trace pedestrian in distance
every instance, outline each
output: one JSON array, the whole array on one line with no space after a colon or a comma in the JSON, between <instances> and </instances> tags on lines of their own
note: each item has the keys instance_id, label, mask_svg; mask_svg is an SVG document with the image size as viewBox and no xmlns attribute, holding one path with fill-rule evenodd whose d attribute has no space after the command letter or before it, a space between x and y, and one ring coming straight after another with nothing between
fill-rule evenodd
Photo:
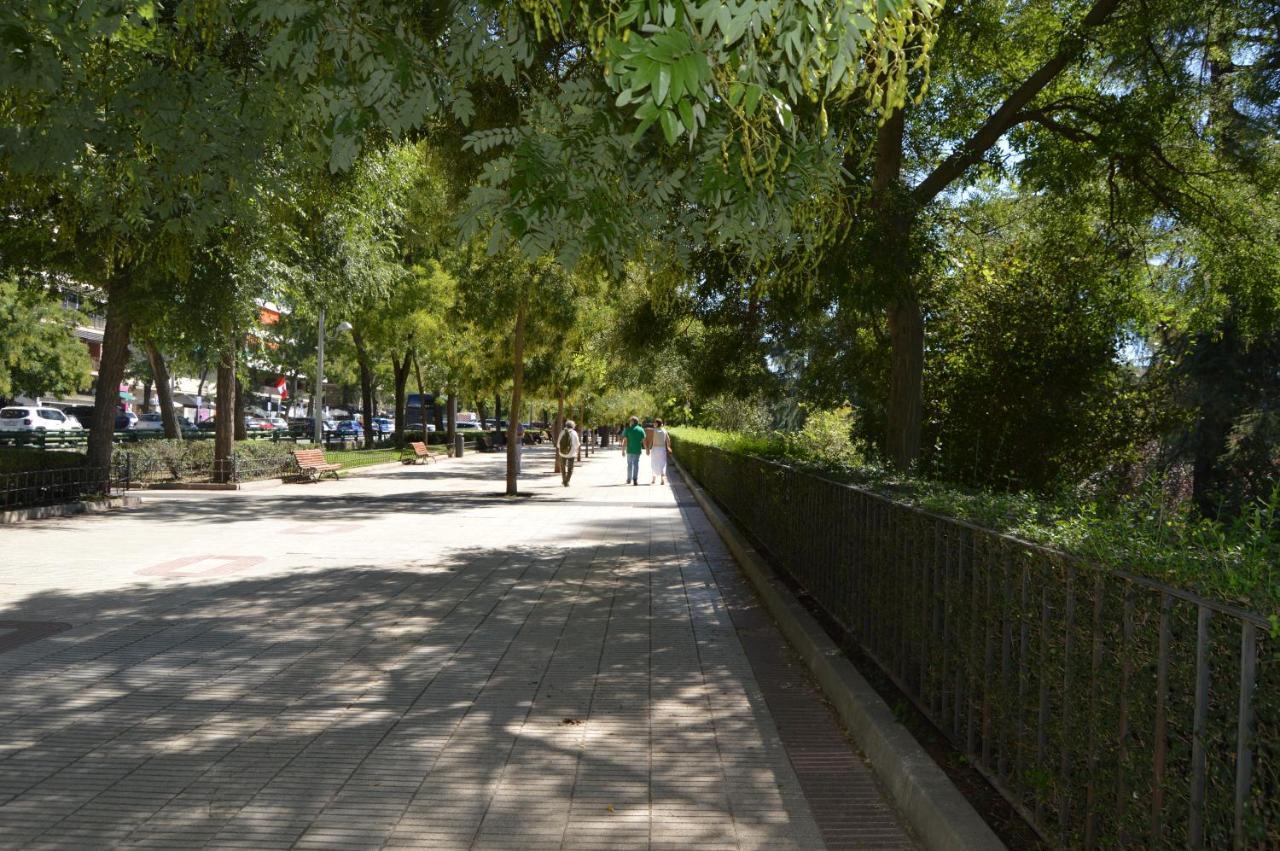
<instances>
[{"instance_id":1,"label":"pedestrian in distance","mask_svg":"<svg viewBox=\"0 0 1280 851\"><path fill-rule=\"evenodd\" d=\"M576 430L574 421L566 420L557 440L557 453L561 461L562 471L562 483L564 487L568 487L573 470L580 443L580 438Z\"/></svg>"},{"instance_id":2,"label":"pedestrian in distance","mask_svg":"<svg viewBox=\"0 0 1280 851\"><path fill-rule=\"evenodd\" d=\"M650 436L648 451L651 458L651 485L655 483L655 479L661 479L661 484L665 485L667 461L671 446L669 433L663 428L663 419L655 419L654 428Z\"/></svg>"},{"instance_id":3,"label":"pedestrian in distance","mask_svg":"<svg viewBox=\"0 0 1280 851\"><path fill-rule=\"evenodd\" d=\"M637 486L640 455L643 450L646 439L646 433L637 416L632 416L627 427L622 432L622 450L627 462L627 482Z\"/></svg>"}]
</instances>

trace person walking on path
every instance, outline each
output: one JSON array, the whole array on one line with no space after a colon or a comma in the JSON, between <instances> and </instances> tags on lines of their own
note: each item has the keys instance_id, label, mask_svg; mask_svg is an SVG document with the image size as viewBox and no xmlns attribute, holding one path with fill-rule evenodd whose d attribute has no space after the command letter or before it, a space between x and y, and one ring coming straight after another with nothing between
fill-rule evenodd
<instances>
[{"instance_id":1,"label":"person walking on path","mask_svg":"<svg viewBox=\"0 0 1280 851\"><path fill-rule=\"evenodd\" d=\"M661 478L661 484L665 485L665 478L668 454L671 449L669 433L663 427L663 421L655 418L653 431L650 437L649 452L651 459L651 486L657 478Z\"/></svg>"},{"instance_id":2,"label":"person walking on path","mask_svg":"<svg viewBox=\"0 0 1280 851\"><path fill-rule=\"evenodd\" d=\"M628 427L622 432L622 448L627 461L627 482L633 485L638 485L638 475L640 454L644 447L646 436L645 430L640 424L638 417L632 415Z\"/></svg>"},{"instance_id":3,"label":"person walking on path","mask_svg":"<svg viewBox=\"0 0 1280 851\"><path fill-rule=\"evenodd\" d=\"M568 487L580 444L580 439L574 421L566 420L557 439L557 453L561 461L562 471L562 482L564 487Z\"/></svg>"}]
</instances>

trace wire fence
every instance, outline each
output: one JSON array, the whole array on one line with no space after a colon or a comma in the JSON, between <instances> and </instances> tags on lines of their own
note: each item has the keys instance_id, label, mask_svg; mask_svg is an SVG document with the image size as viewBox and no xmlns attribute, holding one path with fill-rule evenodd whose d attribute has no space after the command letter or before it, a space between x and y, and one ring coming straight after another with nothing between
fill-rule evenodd
<instances>
[{"instance_id":1,"label":"wire fence","mask_svg":"<svg viewBox=\"0 0 1280 851\"><path fill-rule=\"evenodd\" d=\"M0 511L41 507L107 497L118 491L129 488L127 476L122 480L105 468L85 466L0 473Z\"/></svg>"},{"instance_id":2,"label":"wire fence","mask_svg":"<svg viewBox=\"0 0 1280 851\"><path fill-rule=\"evenodd\" d=\"M679 441L679 460L779 567L792 577L849 635L1051 844L1071 847L1280 848L1280 653L1266 618L1135 574L1113 570L982 528L903 505L873 493L776 463Z\"/></svg>"}]
</instances>

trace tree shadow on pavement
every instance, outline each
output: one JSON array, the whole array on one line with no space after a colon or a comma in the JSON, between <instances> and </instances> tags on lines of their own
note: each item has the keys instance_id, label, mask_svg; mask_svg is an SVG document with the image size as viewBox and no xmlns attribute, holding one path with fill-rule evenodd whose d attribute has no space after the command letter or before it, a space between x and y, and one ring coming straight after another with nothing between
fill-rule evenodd
<instances>
[{"instance_id":1,"label":"tree shadow on pavement","mask_svg":"<svg viewBox=\"0 0 1280 851\"><path fill-rule=\"evenodd\" d=\"M357 566L203 584L135 585L94 593L38 593L0 610L0 620L66 619L80 626L0 655L5 700L0 705L0 846L93 847L133 844L354 847L413 840L437 848L464 848L504 839L522 847L647 845L667 835L673 848L718 840L771 848L806 847L804 824L784 809L775 768L782 759L757 733L769 716L741 661L731 622L686 586L684 577L707 569L687 553L650 554L601 530L601 544L469 550L401 568ZM345 510L321 500L314 513Z\"/></svg>"}]
</instances>

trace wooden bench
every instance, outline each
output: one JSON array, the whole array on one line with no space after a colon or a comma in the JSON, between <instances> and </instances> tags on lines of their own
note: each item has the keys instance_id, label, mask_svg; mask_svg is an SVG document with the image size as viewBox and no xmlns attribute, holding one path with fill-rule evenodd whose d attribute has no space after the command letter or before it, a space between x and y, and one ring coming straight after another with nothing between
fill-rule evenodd
<instances>
[{"instance_id":1,"label":"wooden bench","mask_svg":"<svg viewBox=\"0 0 1280 851\"><path fill-rule=\"evenodd\" d=\"M292 453L298 468L298 476L299 480L315 481L327 474L331 474L337 480L337 471L341 468L341 464L327 463L322 449L309 449L307 450L297 450Z\"/></svg>"},{"instance_id":2,"label":"wooden bench","mask_svg":"<svg viewBox=\"0 0 1280 851\"><path fill-rule=\"evenodd\" d=\"M422 463L430 463L436 460L424 442L410 442L406 448L414 453L411 457L401 457L402 463L408 465ZM404 455L404 450L402 450L402 456Z\"/></svg>"}]
</instances>

